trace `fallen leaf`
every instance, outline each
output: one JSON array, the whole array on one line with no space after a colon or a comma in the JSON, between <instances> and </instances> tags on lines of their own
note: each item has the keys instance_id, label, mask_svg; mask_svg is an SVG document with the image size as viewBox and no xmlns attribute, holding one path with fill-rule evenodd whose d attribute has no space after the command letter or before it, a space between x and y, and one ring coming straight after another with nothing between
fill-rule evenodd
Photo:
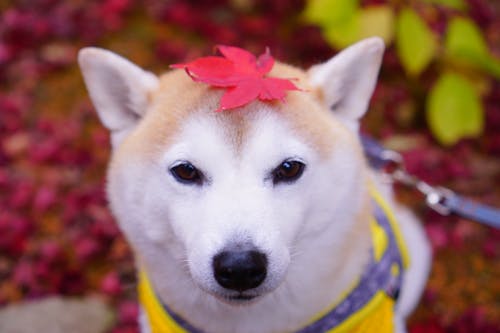
<instances>
[{"instance_id":1,"label":"fallen leaf","mask_svg":"<svg viewBox=\"0 0 500 333\"><path fill-rule=\"evenodd\" d=\"M224 57L212 56L200 58L188 63L171 65L170 68L185 69L186 72L194 81L206 83L215 87L228 88L222 97L217 112L232 109L243 106L257 99L264 101L279 100L284 101L287 91L300 89L288 79L269 77L265 76L272 70L274 63L274 59L271 55L269 49L257 58L249 52L240 48L220 45L216 48Z\"/></svg>"}]
</instances>

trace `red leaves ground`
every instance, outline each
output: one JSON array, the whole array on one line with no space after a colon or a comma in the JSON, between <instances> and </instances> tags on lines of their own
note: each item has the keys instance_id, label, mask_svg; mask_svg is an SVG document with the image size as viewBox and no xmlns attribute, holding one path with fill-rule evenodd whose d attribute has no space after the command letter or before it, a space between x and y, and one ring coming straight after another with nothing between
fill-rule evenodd
<instances>
[{"instance_id":1,"label":"red leaves ground","mask_svg":"<svg viewBox=\"0 0 500 333\"><path fill-rule=\"evenodd\" d=\"M277 58L303 66L323 61L334 53L315 28L299 23L303 1L277 0L230 1L222 0L193 1L133 0L78 1L33 0L0 3L0 305L55 294L75 296L99 293L117 310L117 321L112 333L137 332L137 312L134 265L130 252L108 210L104 194L105 167L109 156L109 138L90 105L74 56L78 48L90 44L110 48L159 73L169 64L207 55L215 43L242 45L250 50L270 46ZM432 73L415 80L405 78L392 48L385 55L381 77L363 128L405 153L409 170L432 184L446 185L479 201L500 206L500 83L494 82L484 97L487 120L486 134L478 140L467 140L448 150L441 149L427 135L419 97L429 84ZM420 307L410 320L410 332L460 333L465 332L498 332L500 313L498 305L499 285L500 232L457 218L439 216L425 209L421 198L413 193L400 191L400 198L410 204L425 223L435 252L432 274ZM489 45L499 54L499 2L483 0L467 0L470 15L486 33ZM435 6L425 14L427 20L442 26L443 10ZM265 72L271 61L261 58L257 73ZM379 4L377 0L366 0L362 4Z\"/></svg>"},{"instance_id":2,"label":"red leaves ground","mask_svg":"<svg viewBox=\"0 0 500 333\"><path fill-rule=\"evenodd\" d=\"M275 78L266 76L271 70L274 64L274 59L267 48L265 53L257 57L245 50L235 47L218 45L217 49L225 57L219 57L213 56L200 58L188 63L171 65L172 68L180 68L185 69L187 73L194 81L206 83L215 87L224 88L228 88L221 99L219 107L216 111L222 111L236 108L247 104L254 100L258 99L264 101L279 100L284 101L287 91L292 90L300 90L288 79Z\"/></svg>"}]
</instances>

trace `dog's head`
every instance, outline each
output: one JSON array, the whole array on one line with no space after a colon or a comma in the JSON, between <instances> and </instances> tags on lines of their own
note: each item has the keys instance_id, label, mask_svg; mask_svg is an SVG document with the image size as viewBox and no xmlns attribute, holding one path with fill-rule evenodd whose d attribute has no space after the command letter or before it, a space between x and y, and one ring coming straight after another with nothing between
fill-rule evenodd
<instances>
[{"instance_id":1,"label":"dog's head","mask_svg":"<svg viewBox=\"0 0 500 333\"><path fill-rule=\"evenodd\" d=\"M376 81L384 46L380 39L371 38L350 47L326 63L313 67L307 72L279 63L275 64L270 76L298 79L296 83L302 90L287 93L286 103L278 102L267 103L256 101L235 110L215 113L222 91L192 81L182 70L173 70L159 77L108 51L92 48L81 50L79 60L87 87L102 122L111 132L113 155L108 174L108 194L113 212L144 265L156 271L155 282L185 276L198 287L222 300L239 304L272 291L285 281L296 257L321 264L320 257L331 256L326 253L309 253L305 244L315 242L322 244L324 236L328 235L328 250L334 245L339 251L348 245L356 217L363 204L364 162L357 138L358 120L365 112Z\"/></svg>"}]
</instances>

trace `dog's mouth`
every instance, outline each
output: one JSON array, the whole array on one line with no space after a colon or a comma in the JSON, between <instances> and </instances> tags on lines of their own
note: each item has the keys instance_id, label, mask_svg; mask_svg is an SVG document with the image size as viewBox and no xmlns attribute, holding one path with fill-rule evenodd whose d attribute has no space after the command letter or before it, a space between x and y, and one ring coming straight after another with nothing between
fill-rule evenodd
<instances>
[{"instance_id":1,"label":"dog's mouth","mask_svg":"<svg viewBox=\"0 0 500 333\"><path fill-rule=\"evenodd\" d=\"M266 294L266 292L261 290L250 290L238 292L239 291L231 291L218 288L217 289L207 288L203 285L199 284L200 289L202 290L219 301L229 305L237 306L238 305L245 305L252 304Z\"/></svg>"},{"instance_id":2,"label":"dog's mouth","mask_svg":"<svg viewBox=\"0 0 500 333\"><path fill-rule=\"evenodd\" d=\"M235 295L215 295L218 299L228 304L233 305L244 305L249 304L258 299L260 295L256 295L243 293L239 293Z\"/></svg>"}]
</instances>

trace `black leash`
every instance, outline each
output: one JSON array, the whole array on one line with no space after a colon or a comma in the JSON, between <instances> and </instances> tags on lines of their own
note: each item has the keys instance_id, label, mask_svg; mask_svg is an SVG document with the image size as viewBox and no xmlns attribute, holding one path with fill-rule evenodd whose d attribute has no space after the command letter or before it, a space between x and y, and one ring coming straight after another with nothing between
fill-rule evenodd
<instances>
[{"instance_id":1,"label":"black leash","mask_svg":"<svg viewBox=\"0 0 500 333\"><path fill-rule=\"evenodd\" d=\"M362 135L360 138L366 155L371 166L376 169L384 169L393 181L416 189L425 196L427 205L432 209L442 215L447 215L454 214L495 228L500 229L500 209L494 208L471 200L457 194L449 189L437 186L433 186L408 173L402 157L398 152L386 149L381 144L369 137Z\"/></svg>"}]
</instances>

